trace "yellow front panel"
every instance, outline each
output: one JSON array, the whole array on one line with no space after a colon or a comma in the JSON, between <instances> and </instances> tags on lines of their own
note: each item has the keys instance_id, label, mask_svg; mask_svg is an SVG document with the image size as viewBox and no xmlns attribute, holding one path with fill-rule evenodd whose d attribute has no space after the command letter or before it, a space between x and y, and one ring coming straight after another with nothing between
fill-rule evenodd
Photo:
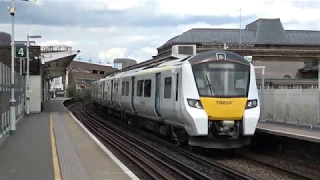
<instances>
[{"instance_id":1,"label":"yellow front panel","mask_svg":"<svg viewBox=\"0 0 320 180\"><path fill-rule=\"evenodd\" d=\"M208 116L210 120L241 120L243 116L247 100L247 98L219 98L201 97L200 99L203 107Z\"/></svg>"}]
</instances>

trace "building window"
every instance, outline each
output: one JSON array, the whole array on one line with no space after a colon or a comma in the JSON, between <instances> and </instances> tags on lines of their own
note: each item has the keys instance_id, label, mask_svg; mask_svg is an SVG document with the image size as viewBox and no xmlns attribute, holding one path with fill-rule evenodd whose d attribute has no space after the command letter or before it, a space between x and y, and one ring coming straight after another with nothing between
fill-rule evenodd
<instances>
[{"instance_id":1,"label":"building window","mask_svg":"<svg viewBox=\"0 0 320 180\"><path fill-rule=\"evenodd\" d=\"M92 70L92 74L98 74L98 71L96 70Z\"/></svg>"},{"instance_id":2,"label":"building window","mask_svg":"<svg viewBox=\"0 0 320 180\"><path fill-rule=\"evenodd\" d=\"M100 74L103 75L106 73L104 71L100 71Z\"/></svg>"},{"instance_id":3,"label":"building window","mask_svg":"<svg viewBox=\"0 0 320 180\"><path fill-rule=\"evenodd\" d=\"M164 98L169 98L170 100L171 96L171 91L172 83L172 79L171 77L167 77L163 80L165 81L164 84L165 84L164 87Z\"/></svg>"},{"instance_id":4,"label":"building window","mask_svg":"<svg viewBox=\"0 0 320 180\"><path fill-rule=\"evenodd\" d=\"M285 79L291 79L291 76L290 75L286 75L282 77Z\"/></svg>"},{"instance_id":5,"label":"building window","mask_svg":"<svg viewBox=\"0 0 320 180\"><path fill-rule=\"evenodd\" d=\"M143 80L138 80L137 83L137 96L141 97L143 93Z\"/></svg>"},{"instance_id":6,"label":"building window","mask_svg":"<svg viewBox=\"0 0 320 180\"><path fill-rule=\"evenodd\" d=\"M147 80L145 80L144 83L144 97L150 97L151 95L151 80L149 79Z\"/></svg>"}]
</instances>

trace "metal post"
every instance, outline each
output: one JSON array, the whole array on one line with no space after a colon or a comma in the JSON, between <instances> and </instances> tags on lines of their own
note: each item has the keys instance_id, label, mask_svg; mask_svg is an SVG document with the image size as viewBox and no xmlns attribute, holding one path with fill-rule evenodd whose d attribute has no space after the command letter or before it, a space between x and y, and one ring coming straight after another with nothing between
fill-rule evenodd
<instances>
[{"instance_id":1,"label":"metal post","mask_svg":"<svg viewBox=\"0 0 320 180\"><path fill-rule=\"evenodd\" d=\"M26 114L29 115L30 113L30 104L29 89L29 61L30 63L29 54L29 35L27 35L27 48L26 52L27 50L26 54L27 52L26 57L27 61L26 66L27 66L26 75L26 87L25 89L26 93L25 91L26 95Z\"/></svg>"},{"instance_id":2,"label":"metal post","mask_svg":"<svg viewBox=\"0 0 320 180\"><path fill-rule=\"evenodd\" d=\"M241 40L242 42L241 35L242 35L241 32L241 10L240 8L239 22L239 48L241 48Z\"/></svg>"},{"instance_id":3,"label":"metal post","mask_svg":"<svg viewBox=\"0 0 320 180\"><path fill-rule=\"evenodd\" d=\"M23 59L21 58L19 59L20 67L20 75L22 75L22 67Z\"/></svg>"},{"instance_id":4,"label":"metal post","mask_svg":"<svg viewBox=\"0 0 320 180\"><path fill-rule=\"evenodd\" d=\"M15 13L15 0L11 0L11 4L10 13L12 17L12 26L11 31L12 29L11 36L11 90L10 109L10 133L11 135L15 134L16 128L16 118L15 105L16 101L14 97L14 93L15 89L14 88L14 80L15 76L14 71L15 50L14 37L15 34L14 29L15 21L14 17Z\"/></svg>"},{"instance_id":5,"label":"metal post","mask_svg":"<svg viewBox=\"0 0 320 180\"><path fill-rule=\"evenodd\" d=\"M318 60L318 123L320 123L320 60ZM314 125L319 125L317 123Z\"/></svg>"},{"instance_id":6,"label":"metal post","mask_svg":"<svg viewBox=\"0 0 320 180\"><path fill-rule=\"evenodd\" d=\"M265 66L256 66L253 68L257 69L261 69L262 78L261 79L260 97L260 102L261 114L260 112L261 116L259 117L264 117L264 96L265 80Z\"/></svg>"},{"instance_id":7,"label":"metal post","mask_svg":"<svg viewBox=\"0 0 320 180\"><path fill-rule=\"evenodd\" d=\"M261 88L261 102L263 102L259 105L261 105L261 116L264 117L264 90L265 86L264 88L265 84L265 68L262 68L262 73Z\"/></svg>"}]
</instances>

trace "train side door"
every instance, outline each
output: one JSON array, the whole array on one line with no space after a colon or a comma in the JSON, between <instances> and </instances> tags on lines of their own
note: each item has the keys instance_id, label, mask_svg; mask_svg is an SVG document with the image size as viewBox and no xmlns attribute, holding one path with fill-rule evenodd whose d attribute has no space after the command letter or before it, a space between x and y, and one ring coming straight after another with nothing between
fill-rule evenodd
<instances>
[{"instance_id":1,"label":"train side door","mask_svg":"<svg viewBox=\"0 0 320 180\"><path fill-rule=\"evenodd\" d=\"M102 100L104 104L105 100L104 102L105 97L105 93L104 95L105 89L105 82L103 82L102 85Z\"/></svg>"},{"instance_id":2,"label":"train side door","mask_svg":"<svg viewBox=\"0 0 320 180\"><path fill-rule=\"evenodd\" d=\"M160 110L160 99L161 101L160 96L161 80L161 73L156 73L156 77L155 90L155 110L158 116L161 117Z\"/></svg>"},{"instance_id":3,"label":"train side door","mask_svg":"<svg viewBox=\"0 0 320 180\"><path fill-rule=\"evenodd\" d=\"M113 105L113 101L114 87L114 82L115 81L111 80L111 93L110 91L111 98L110 99L111 105Z\"/></svg>"},{"instance_id":4,"label":"train side door","mask_svg":"<svg viewBox=\"0 0 320 180\"><path fill-rule=\"evenodd\" d=\"M135 86L135 77L132 77L132 83L131 81L132 86L131 95L131 106L133 110L134 111L135 111L134 104L134 94L135 90L134 92Z\"/></svg>"}]
</instances>

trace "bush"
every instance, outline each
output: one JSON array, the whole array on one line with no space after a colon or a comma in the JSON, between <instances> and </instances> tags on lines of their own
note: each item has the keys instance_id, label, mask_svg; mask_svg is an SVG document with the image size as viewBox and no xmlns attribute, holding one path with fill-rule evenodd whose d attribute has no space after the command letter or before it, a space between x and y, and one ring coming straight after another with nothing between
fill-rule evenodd
<instances>
[{"instance_id":1,"label":"bush","mask_svg":"<svg viewBox=\"0 0 320 180\"><path fill-rule=\"evenodd\" d=\"M72 84L71 85L71 86L67 88L68 97L74 99L76 95L76 84L74 83Z\"/></svg>"},{"instance_id":2,"label":"bush","mask_svg":"<svg viewBox=\"0 0 320 180\"><path fill-rule=\"evenodd\" d=\"M76 84L74 83L67 89L68 97L74 99L74 100L77 99L83 99L90 98L91 94L91 89L87 88L82 89L78 89L77 91Z\"/></svg>"}]
</instances>

